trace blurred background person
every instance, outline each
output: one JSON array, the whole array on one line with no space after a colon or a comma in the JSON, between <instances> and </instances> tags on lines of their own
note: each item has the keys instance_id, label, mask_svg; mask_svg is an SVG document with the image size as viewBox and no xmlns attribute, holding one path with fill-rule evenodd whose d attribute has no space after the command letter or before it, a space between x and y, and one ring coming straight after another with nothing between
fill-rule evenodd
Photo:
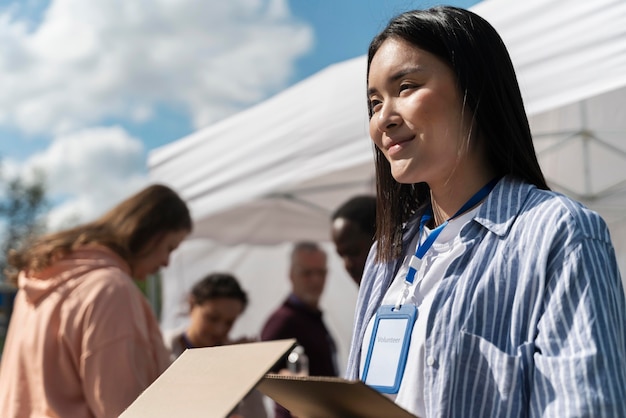
<instances>
[{"instance_id":1,"label":"blurred background person","mask_svg":"<svg viewBox=\"0 0 626 418\"><path fill-rule=\"evenodd\" d=\"M324 289L327 272L327 259L326 254L319 245L313 242L299 242L294 245L291 255L289 277L291 284L291 293L279 308L273 312L263 327L260 338L265 341L293 338L297 339L298 344L302 346L308 359L309 374L316 376L337 376L336 355L336 346L323 320L319 304ZM288 411L277 404L275 412L277 418L291 417ZM282 359L271 371L278 371L286 369L286 362Z\"/></svg>"},{"instance_id":2,"label":"blurred background person","mask_svg":"<svg viewBox=\"0 0 626 418\"><path fill-rule=\"evenodd\" d=\"M248 303L247 295L233 275L226 273L211 273L198 282L192 287L189 297L189 323L185 331L177 334L169 341L174 359L188 349L203 347L210 347L243 342L251 342L252 339L244 338L233 341L229 339L229 333L236 320L244 311ZM236 411L237 417L250 418L263 418L267 416L263 400L263 395L254 389L250 394L243 399Z\"/></svg>"},{"instance_id":3,"label":"blurred background person","mask_svg":"<svg viewBox=\"0 0 626 418\"><path fill-rule=\"evenodd\" d=\"M161 185L152 185L125 200L94 222L38 238L31 245L10 254L8 277L19 286L0 368L0 417L116 417L170 365L169 352L164 344L157 320L150 305L132 279L142 280L168 264L170 254L191 231L192 223L186 204L173 190Z\"/></svg>"},{"instance_id":4,"label":"blurred background person","mask_svg":"<svg viewBox=\"0 0 626 418\"><path fill-rule=\"evenodd\" d=\"M342 258L345 268L356 284L360 284L366 260L374 240L376 221L376 197L368 195L352 197L335 210L331 217L331 236L336 248L337 254Z\"/></svg>"},{"instance_id":5,"label":"blurred background person","mask_svg":"<svg viewBox=\"0 0 626 418\"><path fill-rule=\"evenodd\" d=\"M176 334L170 341L173 356L178 357L184 350L189 348L218 346L232 343L228 338L231 329L237 319L244 311L248 302L248 297L234 276L226 273L211 273L195 284L192 288L188 298L189 306L189 323L184 332ZM250 340L238 340L237 343Z\"/></svg>"}]
</instances>

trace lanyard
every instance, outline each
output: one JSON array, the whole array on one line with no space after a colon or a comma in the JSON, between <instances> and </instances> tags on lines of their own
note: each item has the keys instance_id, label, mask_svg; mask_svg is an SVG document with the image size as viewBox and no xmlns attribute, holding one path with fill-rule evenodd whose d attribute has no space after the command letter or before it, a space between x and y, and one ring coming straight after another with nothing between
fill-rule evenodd
<instances>
[{"instance_id":1,"label":"lanyard","mask_svg":"<svg viewBox=\"0 0 626 418\"><path fill-rule=\"evenodd\" d=\"M500 178L496 177L484 186L469 199L455 214L433 230L423 243L419 243L425 224L433 217L432 204L422 216L420 220L417 249L415 253L411 258L408 271L405 280L405 286L401 296L395 308L399 308L408 294L409 286L413 284L417 270L422 258L432 246L437 238L450 221L461 215L482 201L494 188Z\"/></svg>"}]
</instances>

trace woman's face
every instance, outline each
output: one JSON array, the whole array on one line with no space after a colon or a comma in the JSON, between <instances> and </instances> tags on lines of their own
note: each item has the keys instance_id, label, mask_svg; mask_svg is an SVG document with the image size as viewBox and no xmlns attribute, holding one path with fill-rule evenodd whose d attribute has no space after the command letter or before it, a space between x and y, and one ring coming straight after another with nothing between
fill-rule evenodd
<instances>
[{"instance_id":1,"label":"woman's face","mask_svg":"<svg viewBox=\"0 0 626 418\"><path fill-rule=\"evenodd\" d=\"M242 301L236 298L223 297L209 300L199 304L191 302L190 319L190 324L187 330L187 334L196 346L207 347L222 345L228 342L228 335L234 323L244 309L244 305Z\"/></svg>"},{"instance_id":2,"label":"woman's face","mask_svg":"<svg viewBox=\"0 0 626 418\"><path fill-rule=\"evenodd\" d=\"M175 250L189 233L187 230L180 230L178 231L169 231L162 235L157 235L152 241L148 242L140 252L140 256L136 258L133 264L133 275L136 280L145 280L147 276L158 272L160 268L168 265L171 252Z\"/></svg>"},{"instance_id":3,"label":"woman's face","mask_svg":"<svg viewBox=\"0 0 626 418\"><path fill-rule=\"evenodd\" d=\"M463 116L461 99L456 83L456 77L450 67L437 57L400 39L388 38L380 47L371 61L368 82L368 96L372 112L370 123L370 135L376 145L390 163L392 176L399 182L407 184L425 182L432 188L438 184L445 184L455 172L464 155L462 151L467 140L471 118L468 109Z\"/></svg>"}]
</instances>

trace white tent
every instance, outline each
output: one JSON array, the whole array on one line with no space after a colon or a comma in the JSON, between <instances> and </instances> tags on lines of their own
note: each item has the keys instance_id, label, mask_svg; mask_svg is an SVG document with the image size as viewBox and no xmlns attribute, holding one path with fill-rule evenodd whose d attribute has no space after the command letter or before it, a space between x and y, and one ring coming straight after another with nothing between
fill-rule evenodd
<instances>
[{"instance_id":1,"label":"white tent","mask_svg":"<svg viewBox=\"0 0 626 418\"><path fill-rule=\"evenodd\" d=\"M187 310L184 297L193 283L210 271L231 271L241 280L251 299L250 305L233 330L233 334L257 335L267 315L288 295L287 262L291 241L304 240L329 241L329 213L347 198L358 193L373 192L372 148L367 137L367 118L364 100L365 62L361 57L328 68L259 105L153 152L149 161L152 180L170 184L189 202L194 220L194 234L172 257L170 267L164 270L162 326L166 332L184 324ZM324 245L329 257L329 275L322 304L330 330L337 340L341 364L345 362L357 288L344 270L332 247L326 241Z\"/></svg>"},{"instance_id":2,"label":"white tent","mask_svg":"<svg viewBox=\"0 0 626 418\"><path fill-rule=\"evenodd\" d=\"M253 300L245 316L235 325L234 334L256 335L266 316L288 293L286 274L289 243L298 239L328 240L329 214L339 203L356 194L373 190L372 148L366 129L365 88L365 57L360 57L332 66L260 104L151 153L149 163L152 180L172 185L189 202L196 225L194 235L174 256L170 267L164 271L164 297L162 325L166 331L185 323L184 296L194 282L210 271L225 270L236 273ZM609 223L622 269L626 274L626 242L623 222L626 214L626 140L626 3L622 0L487 0L472 8L495 26L507 45L515 65L532 126L541 163L551 186L580 199L603 214ZM330 272L322 304L331 330L338 341L342 365L346 356L357 289L345 273L330 244L325 244L330 256Z\"/></svg>"}]
</instances>

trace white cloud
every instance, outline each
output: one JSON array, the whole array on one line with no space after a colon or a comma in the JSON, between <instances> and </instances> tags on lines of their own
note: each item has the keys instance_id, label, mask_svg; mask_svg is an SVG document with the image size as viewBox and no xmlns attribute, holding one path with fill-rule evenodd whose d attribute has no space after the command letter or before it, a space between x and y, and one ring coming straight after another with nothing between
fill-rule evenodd
<instances>
[{"instance_id":1,"label":"white cloud","mask_svg":"<svg viewBox=\"0 0 626 418\"><path fill-rule=\"evenodd\" d=\"M145 170L144 149L141 141L130 136L120 127L86 129L70 134L57 137L45 151L34 155L18 167L14 162L6 164L7 172L20 175L26 179L37 171L45 173L48 197L56 204L48 216L50 229L57 229L71 223L89 221L95 218L123 199L147 184L148 180Z\"/></svg>"},{"instance_id":2,"label":"white cloud","mask_svg":"<svg viewBox=\"0 0 626 418\"><path fill-rule=\"evenodd\" d=\"M47 149L21 162L3 155L2 164L4 174L30 177L35 168L45 172L48 196L54 205L48 216L50 229L91 220L148 183L142 139L131 137L123 127L96 127L106 121L143 123L158 116L158 108L163 105L187 110L197 128L211 123L259 101L284 87L292 74L295 60L311 48L312 28L290 17L287 0L51 0L42 13L46 0L15 0L0 11L0 126L51 140Z\"/></svg>"},{"instance_id":3,"label":"white cloud","mask_svg":"<svg viewBox=\"0 0 626 418\"><path fill-rule=\"evenodd\" d=\"M45 171L48 195L54 205L48 217L51 229L93 219L147 183L144 147L140 139L132 137L122 127L96 128L105 121L117 120L121 123L142 123L157 117L161 108L186 109L197 128L211 123L259 101L284 87L293 72L295 60L308 51L312 44L312 28L290 16L287 0L50 0L45 10L46 0L15 0L0 11L0 125L18 132L24 138L31 134L52 140L47 148L24 161L17 161L5 155L2 161L4 174L29 177L35 168Z\"/></svg>"},{"instance_id":4,"label":"white cloud","mask_svg":"<svg viewBox=\"0 0 626 418\"><path fill-rule=\"evenodd\" d=\"M33 28L32 23L5 12L0 17L0 124L12 124L27 133L64 133L95 124L108 117L142 121L153 116L155 106L163 103L187 107L197 127L210 123L258 101L283 87L293 71L294 61L312 47L311 27L290 18L287 0L52 0L39 25Z\"/></svg>"}]
</instances>

